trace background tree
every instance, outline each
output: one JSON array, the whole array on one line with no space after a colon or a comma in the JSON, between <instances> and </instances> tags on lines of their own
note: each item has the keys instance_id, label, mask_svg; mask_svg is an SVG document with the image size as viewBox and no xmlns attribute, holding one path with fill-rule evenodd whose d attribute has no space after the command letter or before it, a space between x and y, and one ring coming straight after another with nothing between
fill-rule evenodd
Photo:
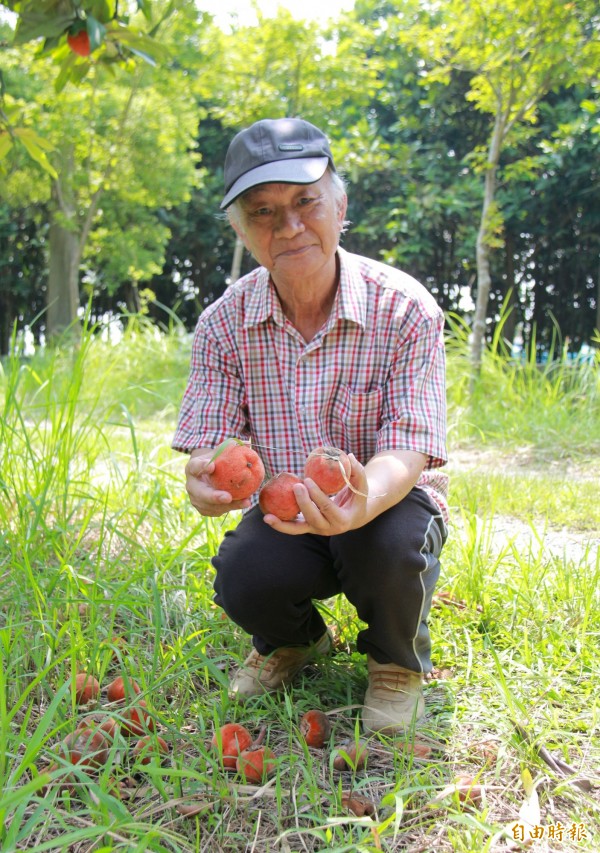
<instances>
[{"instance_id":1,"label":"background tree","mask_svg":"<svg viewBox=\"0 0 600 853\"><path fill-rule=\"evenodd\" d=\"M477 274L476 247L492 113L475 107L470 99L475 72L448 65L440 74L440 60L424 37L441 27L451 3L432 4L417 0L362 0L325 30L295 20L285 12L224 34L191 1L177 0L178 9L162 24L161 48L168 51L168 63L146 68L128 112L124 142L117 144L119 117L141 65L131 60L132 77L122 64L90 64L79 87L70 81L55 95L60 66L28 55L29 42L18 49L24 56L5 49L4 102L13 127L32 131L42 143L27 139L40 161L35 162L17 136L12 143L0 188L4 212L0 220L0 301L21 329L39 314L40 292L46 290L52 180L43 172L58 164L59 139L72 141L75 165L70 179L80 215L101 182L104 154L111 152L111 174L105 183L80 262L79 287L98 319L143 309L159 322L172 310L192 329L199 312L223 291L231 277L234 237L219 211L224 154L233 133L256 118L297 113L322 126L330 137L337 163L349 181L349 231L343 237L345 248L396 264L424 282L445 309L472 321ZM490 281L486 337L491 338L503 305L514 309L502 319L504 336L511 341L516 328L547 352L558 327L573 350L590 341L598 321L599 146L597 93L593 79L555 87L536 103L534 121L517 122L505 139L495 176L496 248L488 252ZM585 0L576 10L587 48L598 24ZM241 259L241 273L254 263L246 253ZM13 30L0 26L8 48ZM179 115L188 137L179 136ZM174 4L152 4L157 12Z\"/></svg>"},{"instance_id":2,"label":"background tree","mask_svg":"<svg viewBox=\"0 0 600 853\"><path fill-rule=\"evenodd\" d=\"M132 285L160 270L169 229L154 216L144 215L144 210L167 209L186 198L199 175L192 150L198 120L182 74L175 69L153 68L148 62L136 68L134 76L119 64L94 63L88 57L80 57L88 86L67 85L56 99L53 67L48 63L38 62L33 92L24 83L27 61L34 50L26 45L10 51L13 66L5 73L6 91L20 91L22 104L41 139L47 140L50 169L46 203L50 225L48 235L48 269L46 332L50 336L73 324L77 317L81 263L87 248L87 257L102 255L114 281L127 281ZM162 43L142 44L164 60L167 56L164 31ZM191 0L186 5L187 22L197 25L198 14ZM169 16L161 15L158 21L168 33ZM178 27L184 19L184 4L180 2ZM71 51L67 45L60 44L54 52ZM105 42L101 50L108 51L111 43ZM77 68L77 58L66 67ZM11 192L8 178L6 192ZM88 245L92 233L95 241Z\"/></svg>"},{"instance_id":3,"label":"background tree","mask_svg":"<svg viewBox=\"0 0 600 853\"><path fill-rule=\"evenodd\" d=\"M501 244L502 215L497 202L497 176L501 157L511 134L525 135L536 120L537 107L547 93L586 77L590 69L590 35L578 14L576 4L555 0L500 0L492 5L482 0L474 0L466 5L458 0L447 0L437 19L437 26L424 29L421 23L404 34L411 42L417 37L426 54L440 63L439 68L430 73L438 79L448 80L453 69L472 75L467 96L477 110L490 116L490 126L487 144L479 153L479 168L484 178L483 200L476 244L477 279L476 307L472 331L471 359L475 372L479 368L486 329L491 279L490 251Z\"/></svg>"}]
</instances>

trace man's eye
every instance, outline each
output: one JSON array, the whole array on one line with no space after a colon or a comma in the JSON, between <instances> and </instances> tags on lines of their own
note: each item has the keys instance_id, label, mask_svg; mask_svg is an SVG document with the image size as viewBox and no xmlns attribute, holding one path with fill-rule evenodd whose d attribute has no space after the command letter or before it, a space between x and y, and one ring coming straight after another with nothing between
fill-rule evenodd
<instances>
[{"instance_id":1,"label":"man's eye","mask_svg":"<svg viewBox=\"0 0 600 853\"><path fill-rule=\"evenodd\" d=\"M260 207L262 208L255 209L252 214L254 216L259 217L263 217L268 215L272 212L269 208L265 207Z\"/></svg>"},{"instance_id":2,"label":"man's eye","mask_svg":"<svg viewBox=\"0 0 600 853\"><path fill-rule=\"evenodd\" d=\"M304 206L308 205L313 202L316 201L316 197L301 197L299 201L300 206Z\"/></svg>"}]
</instances>

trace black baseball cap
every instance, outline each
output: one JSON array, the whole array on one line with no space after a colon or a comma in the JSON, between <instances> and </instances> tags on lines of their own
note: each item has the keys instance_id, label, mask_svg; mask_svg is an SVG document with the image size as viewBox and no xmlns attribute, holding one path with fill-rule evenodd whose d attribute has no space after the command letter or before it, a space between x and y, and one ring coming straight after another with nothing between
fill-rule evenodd
<instances>
[{"instance_id":1,"label":"black baseball cap","mask_svg":"<svg viewBox=\"0 0 600 853\"><path fill-rule=\"evenodd\" d=\"M244 192L260 184L275 182L298 184L313 183L321 178L329 165L335 172L335 166L327 138L322 131L307 121L297 118L261 119L236 135L230 143L225 160L224 172L225 194L220 206L224 210Z\"/></svg>"}]
</instances>

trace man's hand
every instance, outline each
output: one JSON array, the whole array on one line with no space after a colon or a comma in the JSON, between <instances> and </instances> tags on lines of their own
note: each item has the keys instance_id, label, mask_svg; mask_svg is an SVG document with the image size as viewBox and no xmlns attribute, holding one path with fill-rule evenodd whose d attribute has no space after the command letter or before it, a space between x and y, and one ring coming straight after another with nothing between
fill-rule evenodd
<instances>
[{"instance_id":1,"label":"man's hand","mask_svg":"<svg viewBox=\"0 0 600 853\"><path fill-rule=\"evenodd\" d=\"M364 526L380 514L401 501L411 490L418 480L427 460L426 455L413 451L397 451L391 450L378 453L364 467L350 454L351 469L349 481L353 488L345 487L335 496L330 497L323 493L309 477L302 483L293 487L301 512L297 520L285 523L272 514L264 516L264 521L276 530L293 535L312 533L327 536L337 535Z\"/></svg>"},{"instance_id":2,"label":"man's hand","mask_svg":"<svg viewBox=\"0 0 600 853\"><path fill-rule=\"evenodd\" d=\"M272 514L265 515L264 519L273 529L293 535L312 533L328 536L335 535L362 526L367 520L367 495L369 486L365 469L351 453L349 456L351 467L349 481L356 492L346 486L333 497L326 495L311 478L307 478L300 484L294 485L294 492L302 514L295 521L283 522Z\"/></svg>"},{"instance_id":3,"label":"man's hand","mask_svg":"<svg viewBox=\"0 0 600 853\"><path fill-rule=\"evenodd\" d=\"M195 509L203 516L215 517L220 516L230 511L248 508L252 504L249 499L234 501L230 493L222 490L216 490L211 485L209 476L214 470L214 463L210 461L214 453L214 448L200 448L192 451L185 468L186 480L186 488L191 502Z\"/></svg>"}]
</instances>

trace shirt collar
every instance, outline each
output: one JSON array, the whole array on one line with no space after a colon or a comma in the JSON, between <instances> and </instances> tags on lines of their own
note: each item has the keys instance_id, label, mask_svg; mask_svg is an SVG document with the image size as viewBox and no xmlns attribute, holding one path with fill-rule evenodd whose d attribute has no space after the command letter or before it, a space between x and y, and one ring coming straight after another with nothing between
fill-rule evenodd
<instances>
[{"instance_id":1,"label":"shirt collar","mask_svg":"<svg viewBox=\"0 0 600 853\"><path fill-rule=\"evenodd\" d=\"M334 323L339 319L346 319L362 327L366 326L367 293L366 286L357 261L357 257L338 247L337 252L340 264L340 284L328 325ZM267 269L259 266L252 274L254 282L244 322L246 328L266 321L271 317L280 326L285 325L285 318Z\"/></svg>"}]
</instances>

